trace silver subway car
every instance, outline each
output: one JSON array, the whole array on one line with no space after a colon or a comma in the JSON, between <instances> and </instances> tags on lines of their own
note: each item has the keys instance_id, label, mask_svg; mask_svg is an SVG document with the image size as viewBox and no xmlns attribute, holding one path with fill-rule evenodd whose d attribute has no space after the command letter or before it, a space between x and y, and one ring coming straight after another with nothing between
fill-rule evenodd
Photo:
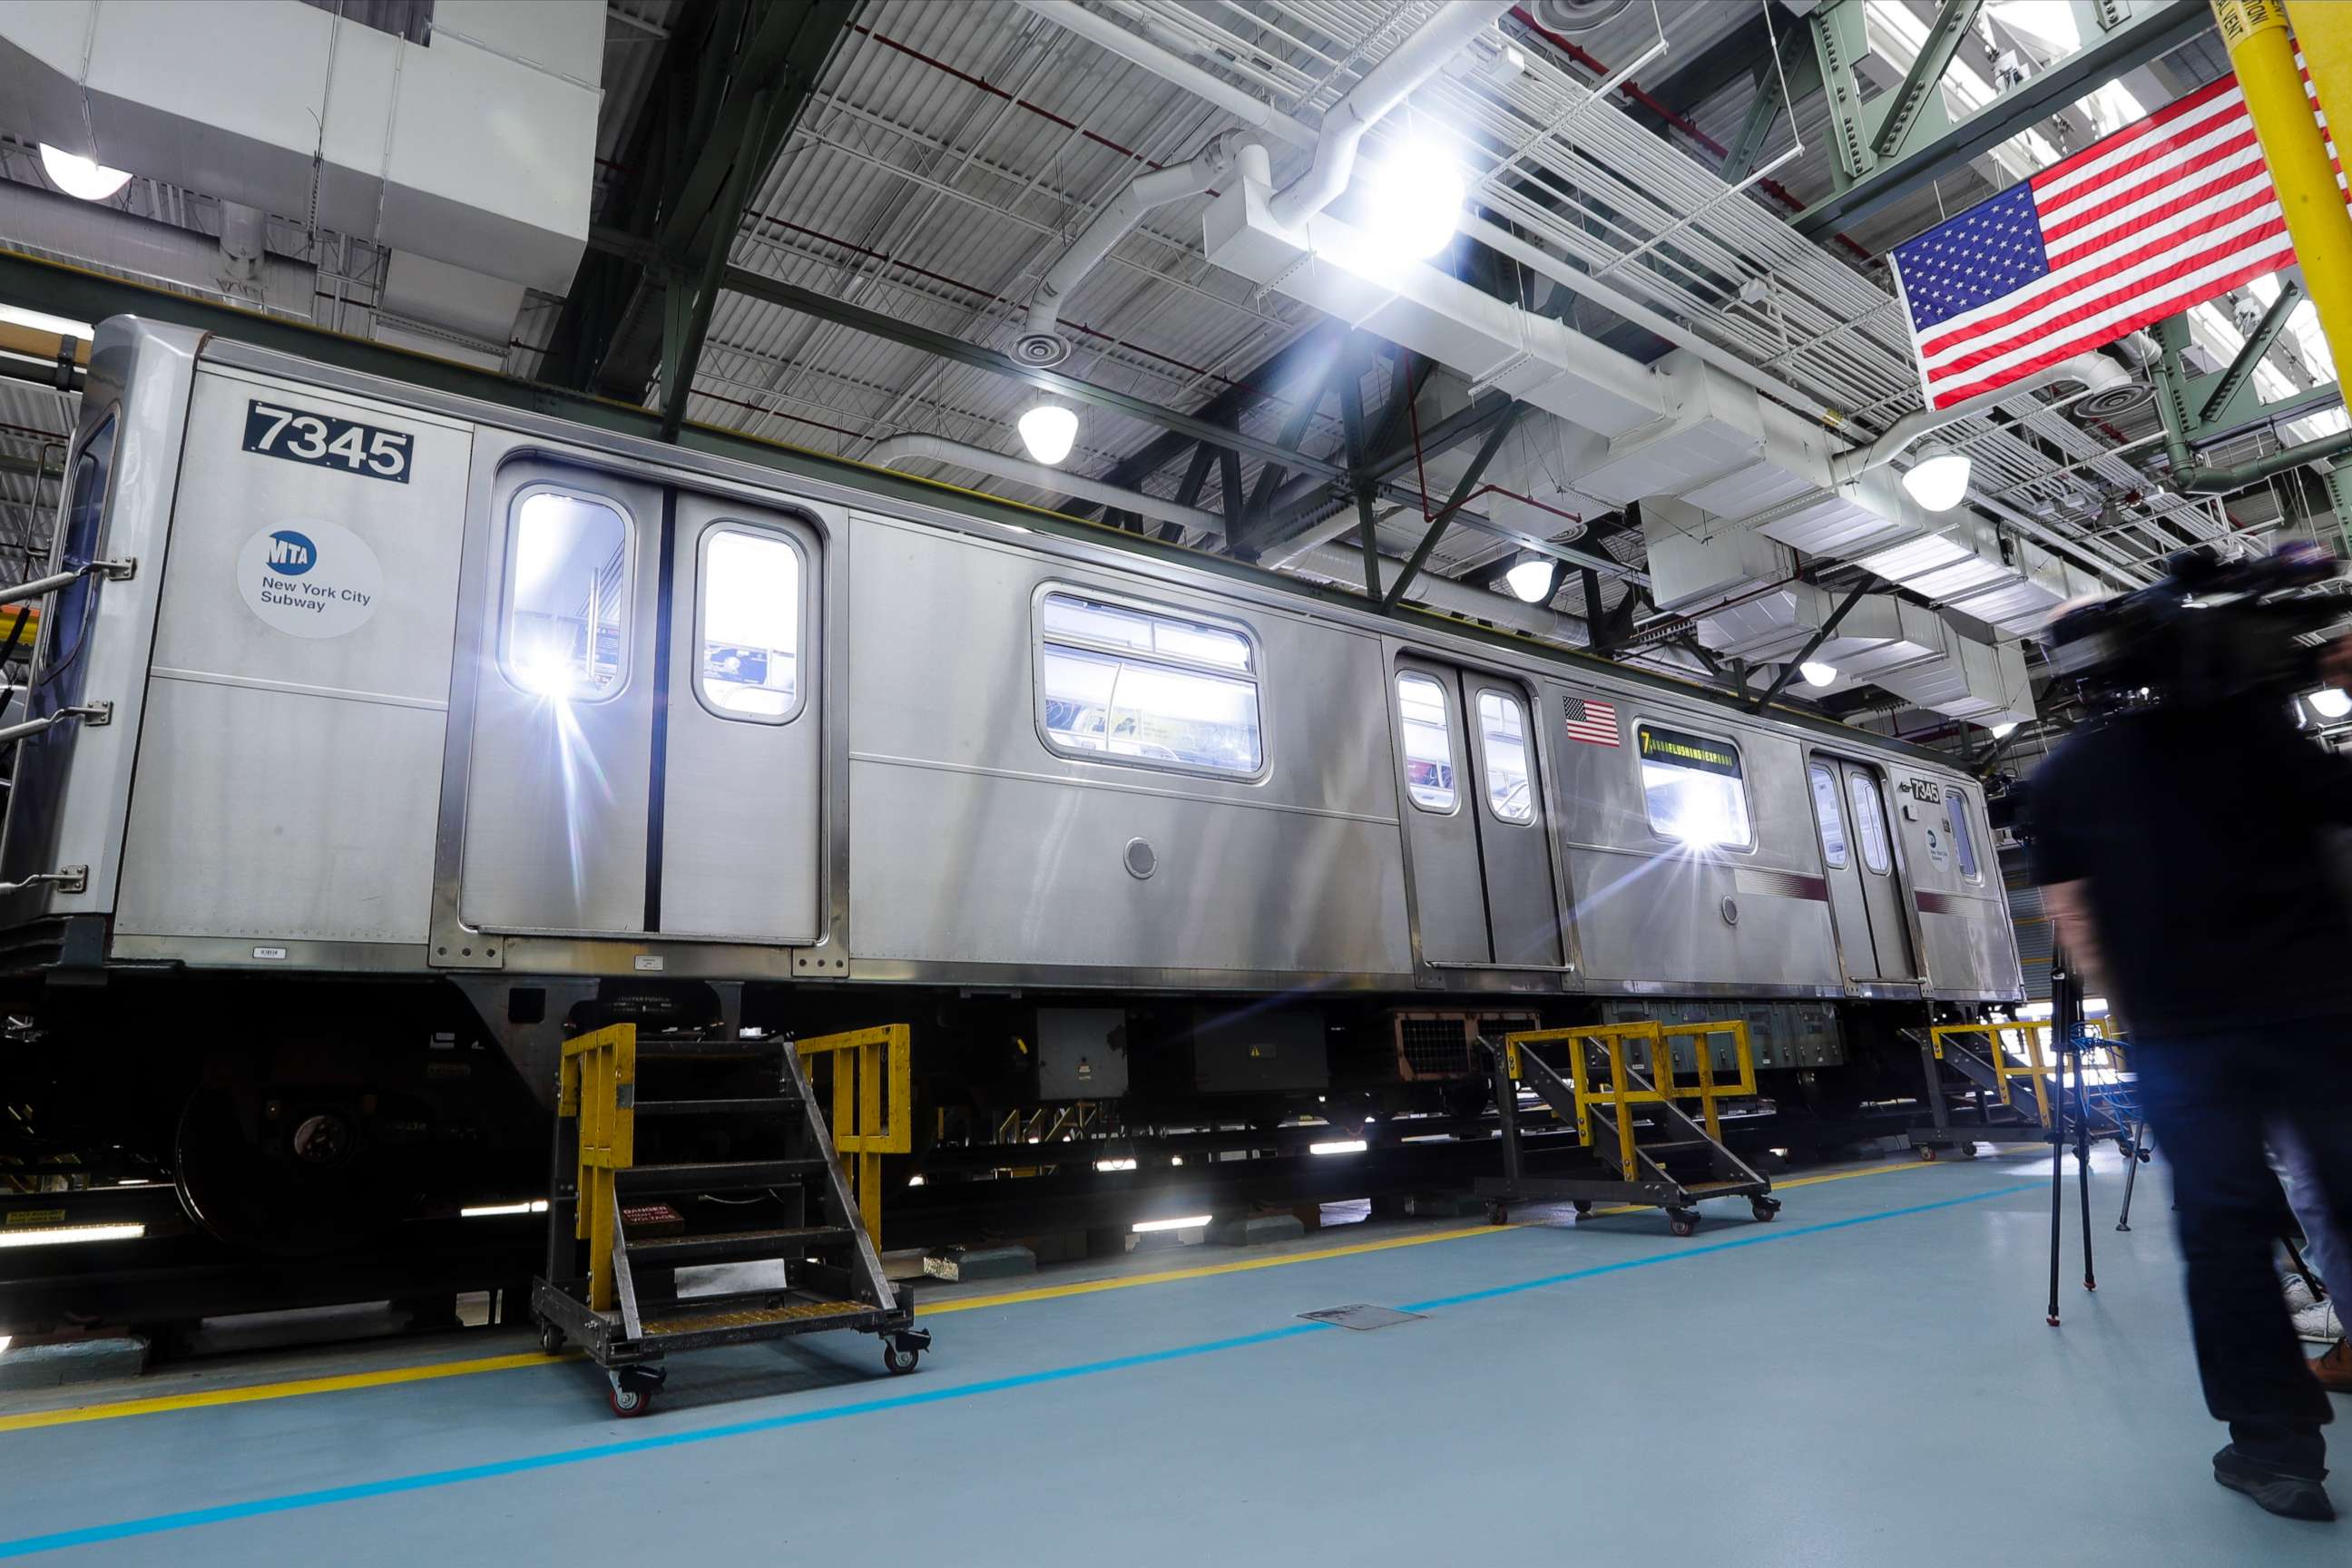
<instances>
[{"instance_id":1,"label":"silver subway car","mask_svg":"<svg viewBox=\"0 0 2352 1568\"><path fill-rule=\"evenodd\" d=\"M543 1176L543 1110L564 1030L613 1016L789 1030L911 1020L926 1142L1047 1101L1117 1103L1130 1129L1247 1104L1251 1117L1483 1093L1465 1043L1487 1018L1566 1023L1695 999L1748 1010L1764 1068L1863 1099L1888 1018L2019 997L2021 974L1979 789L1924 753L1421 616L1384 617L1273 579L1024 529L1020 510L885 503L837 462L749 466L410 388L177 330L120 319L100 329L57 546L63 567L100 561L44 616L28 714L50 726L19 743L0 856L16 1036L6 1043L0 1099L47 1108L44 1138L117 1147L161 1167L201 1163L294 1210L331 1167L338 1203L448 1206Z\"/></svg>"}]
</instances>

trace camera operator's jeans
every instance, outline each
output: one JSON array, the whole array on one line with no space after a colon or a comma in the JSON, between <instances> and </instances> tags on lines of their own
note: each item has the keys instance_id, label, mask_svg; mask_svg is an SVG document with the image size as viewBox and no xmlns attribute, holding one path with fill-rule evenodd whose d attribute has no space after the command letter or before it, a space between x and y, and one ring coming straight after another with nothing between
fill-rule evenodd
<instances>
[{"instance_id":1,"label":"camera operator's jeans","mask_svg":"<svg viewBox=\"0 0 2352 1568\"><path fill-rule=\"evenodd\" d=\"M2319 1427L2331 1419L2330 1405L2294 1334L2271 1260L2284 1215L2281 1189L2263 1155L2267 1130L2280 1124L2295 1133L2342 1231L2352 1219L2352 1018L2262 1026L2228 1034L2133 1038L2129 1050L2159 1154L2170 1164L2195 1347L2208 1407L2249 1458L2315 1474L2325 1458Z\"/></svg>"}]
</instances>

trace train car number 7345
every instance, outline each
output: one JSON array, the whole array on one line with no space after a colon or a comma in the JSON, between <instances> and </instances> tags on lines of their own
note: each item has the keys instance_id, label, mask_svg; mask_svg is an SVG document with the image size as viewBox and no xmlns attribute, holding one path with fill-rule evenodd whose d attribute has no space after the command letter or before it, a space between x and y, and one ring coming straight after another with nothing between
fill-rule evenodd
<instances>
[{"instance_id":1,"label":"train car number 7345","mask_svg":"<svg viewBox=\"0 0 2352 1568\"><path fill-rule=\"evenodd\" d=\"M291 409L256 399L249 403L242 444L246 451L319 466L337 468L357 475L404 483L409 479L414 437L410 433L391 431L339 417Z\"/></svg>"}]
</instances>

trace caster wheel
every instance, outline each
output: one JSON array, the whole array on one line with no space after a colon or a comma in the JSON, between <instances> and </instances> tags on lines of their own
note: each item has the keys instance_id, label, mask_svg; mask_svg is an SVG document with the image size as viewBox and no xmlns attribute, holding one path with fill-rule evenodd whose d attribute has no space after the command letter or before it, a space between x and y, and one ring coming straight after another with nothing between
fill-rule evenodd
<instances>
[{"instance_id":1,"label":"caster wheel","mask_svg":"<svg viewBox=\"0 0 2352 1568\"><path fill-rule=\"evenodd\" d=\"M1669 1211L1670 1232L1677 1237L1687 1237L1695 1234L1699 1223L1699 1215L1694 1211Z\"/></svg>"},{"instance_id":2,"label":"caster wheel","mask_svg":"<svg viewBox=\"0 0 2352 1568\"><path fill-rule=\"evenodd\" d=\"M919 1352L887 1342L883 1348L883 1363L887 1372L893 1375L902 1375L912 1373L916 1369L919 1360Z\"/></svg>"},{"instance_id":3,"label":"caster wheel","mask_svg":"<svg viewBox=\"0 0 2352 1568\"><path fill-rule=\"evenodd\" d=\"M1592 1212L1593 1205L1591 1200L1573 1200L1573 1208L1575 1213L1580 1216L1587 1215Z\"/></svg>"},{"instance_id":4,"label":"caster wheel","mask_svg":"<svg viewBox=\"0 0 2352 1568\"><path fill-rule=\"evenodd\" d=\"M1935 1147L1927 1145L1917 1146L1916 1152L1920 1159L1925 1162L1935 1162L1937 1158L1937 1152Z\"/></svg>"},{"instance_id":5,"label":"caster wheel","mask_svg":"<svg viewBox=\"0 0 2352 1568\"><path fill-rule=\"evenodd\" d=\"M652 1396L649 1391L623 1388L617 1385L608 1388L608 1402L614 1415L623 1418L635 1418L648 1414L652 1405Z\"/></svg>"},{"instance_id":6,"label":"caster wheel","mask_svg":"<svg viewBox=\"0 0 2352 1568\"><path fill-rule=\"evenodd\" d=\"M1487 1223L1496 1226L1508 1224L1508 1205L1497 1203L1491 1203L1486 1205L1486 1213Z\"/></svg>"},{"instance_id":7,"label":"caster wheel","mask_svg":"<svg viewBox=\"0 0 2352 1568\"><path fill-rule=\"evenodd\" d=\"M1759 1223L1769 1223L1776 1218L1780 1207L1779 1203L1767 1199L1760 1199L1751 1202L1751 1214Z\"/></svg>"},{"instance_id":8,"label":"caster wheel","mask_svg":"<svg viewBox=\"0 0 2352 1568\"><path fill-rule=\"evenodd\" d=\"M551 1321L542 1320L539 1326L539 1342L543 1354L554 1356L562 1353L567 1342L562 1331Z\"/></svg>"}]
</instances>

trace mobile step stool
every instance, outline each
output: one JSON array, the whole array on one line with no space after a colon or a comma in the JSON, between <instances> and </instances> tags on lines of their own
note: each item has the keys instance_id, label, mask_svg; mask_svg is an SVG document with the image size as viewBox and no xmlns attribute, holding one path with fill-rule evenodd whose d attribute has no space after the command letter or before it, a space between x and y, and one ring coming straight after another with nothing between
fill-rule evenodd
<instances>
[{"instance_id":1,"label":"mobile step stool","mask_svg":"<svg viewBox=\"0 0 2352 1568\"><path fill-rule=\"evenodd\" d=\"M622 1023L567 1040L562 1049L546 1274L534 1281L531 1309L549 1354L574 1342L607 1373L613 1412L633 1418L649 1410L672 1352L841 1329L876 1334L884 1342L883 1364L891 1374L913 1372L930 1335L914 1327L912 1300L884 1278L877 1249L880 1154L908 1146L908 1028L901 1025L804 1040L646 1034ZM836 1122L858 1129L834 1139L815 1103L803 1058L831 1055ZM860 1185L854 1195L834 1152L857 1155ZM888 1126L881 1115L886 1078L890 1093Z\"/></svg>"},{"instance_id":2,"label":"mobile step stool","mask_svg":"<svg viewBox=\"0 0 2352 1568\"><path fill-rule=\"evenodd\" d=\"M1976 1142L2048 1142L2053 1121L2047 1098L2061 1065L2050 1044L2051 1023L2029 1020L1945 1025L1901 1032L1919 1047L1930 1125L1910 1128L1906 1140L1924 1160L1948 1150L1971 1158ZM2100 1080L2088 1098L2090 1136L2114 1138L2126 1156L2135 1152L2136 1090L2123 1061L2124 1042L2106 1038L2106 1020L2097 1019L2089 1026L2101 1038L2087 1047L2085 1068Z\"/></svg>"},{"instance_id":3,"label":"mobile step stool","mask_svg":"<svg viewBox=\"0 0 2352 1568\"><path fill-rule=\"evenodd\" d=\"M1486 1199L1489 1222L1505 1224L1514 1205L1569 1201L1583 1215L1598 1202L1664 1207L1675 1236L1692 1236L1701 1217L1696 1205L1705 1198L1746 1197L1756 1221L1769 1222L1783 1205L1770 1195L1770 1183L1723 1143L1718 1101L1757 1095L1752 1055L1745 1021L1663 1025L1654 1020L1511 1034L1499 1045L1482 1037L1478 1044L1493 1064L1504 1163L1502 1178L1478 1178L1474 1192ZM1531 1178L1523 1173L1518 1096L1522 1085L1560 1120L1574 1121L1580 1144L1597 1159L1592 1175ZM1675 1077L1671 1045L1676 1036L1693 1036L1696 1084L1684 1085ZM1730 1036L1738 1072L1736 1082L1717 1082L1711 1036ZM1566 1077L1533 1047L1564 1047L1570 1069ZM1629 1045L1647 1046L1648 1072L1629 1060ZM1675 1102L1687 1098L1700 1100L1700 1116L1695 1119Z\"/></svg>"}]
</instances>

